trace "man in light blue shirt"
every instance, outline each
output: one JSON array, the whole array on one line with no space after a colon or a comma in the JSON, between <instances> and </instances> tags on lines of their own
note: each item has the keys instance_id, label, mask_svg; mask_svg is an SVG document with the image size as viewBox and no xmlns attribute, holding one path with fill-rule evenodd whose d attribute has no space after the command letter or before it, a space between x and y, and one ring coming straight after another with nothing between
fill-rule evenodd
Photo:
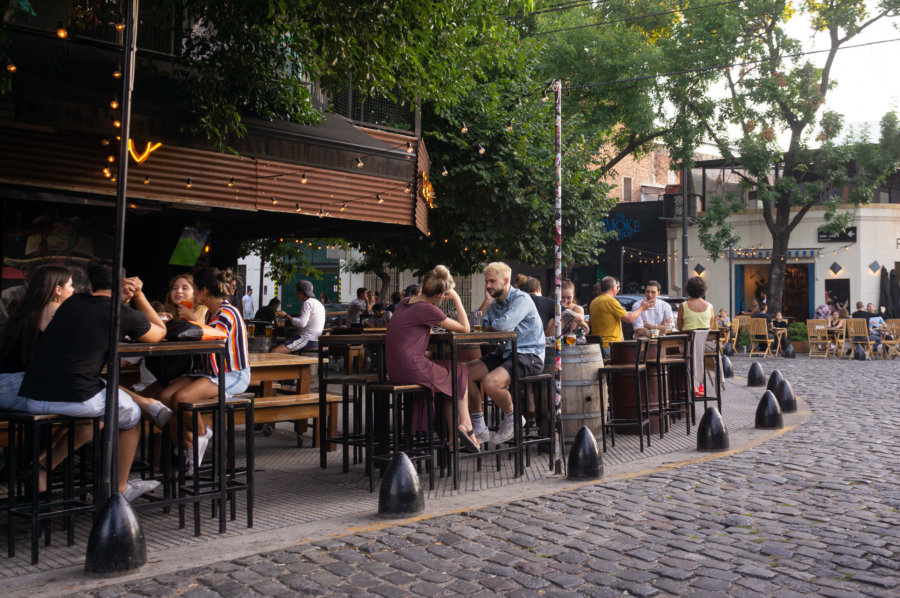
<instances>
[{"instance_id":1,"label":"man in light blue shirt","mask_svg":"<svg viewBox=\"0 0 900 598\"><path fill-rule=\"evenodd\" d=\"M485 266L485 299L480 308L485 315L483 322L484 330L515 331L517 339L517 355L512 355L512 346L504 346L493 353L468 363L469 390L468 398L475 436L485 442L489 440L495 444L503 443L512 438L514 432L513 411L513 400L508 388L511 382L512 367L517 367L518 376L532 375L542 372L545 346L544 330L536 307L528 294L510 286L511 268L503 262L495 262ZM478 382L482 382L485 392L502 411L503 415L498 431L491 436L484 422L482 398Z\"/></svg>"}]
</instances>

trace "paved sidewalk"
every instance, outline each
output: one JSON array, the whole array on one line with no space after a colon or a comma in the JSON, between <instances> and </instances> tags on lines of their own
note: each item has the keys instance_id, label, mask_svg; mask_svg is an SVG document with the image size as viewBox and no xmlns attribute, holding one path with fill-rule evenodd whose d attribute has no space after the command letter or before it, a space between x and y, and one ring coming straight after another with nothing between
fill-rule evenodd
<instances>
[{"instance_id":1,"label":"paved sidewalk","mask_svg":"<svg viewBox=\"0 0 900 598\"><path fill-rule=\"evenodd\" d=\"M900 592L900 490L896 489L898 440L895 434L900 414L896 393L900 362L878 362L787 360L778 358L762 362L768 372L777 365L812 409L812 418L801 427L777 434L731 429L732 445L746 449L710 458L694 452L653 458L616 471L608 466L606 478L598 483L573 485L561 480L544 480L446 499L452 513L402 522L381 522L370 516L356 517L356 527L333 528L291 537L267 532L267 542L246 542L239 553L225 538L208 545L220 559L211 562L207 553L181 554L179 572L168 573L169 560L154 552L150 566L122 580L91 580L71 570L7 580L8 593L27 595L159 596L330 595L489 595L798 596L897 596ZM741 389L751 415L762 389ZM741 357L734 360L737 374L745 374L751 361ZM805 419L802 415L786 418L794 425Z\"/></svg>"}]
</instances>

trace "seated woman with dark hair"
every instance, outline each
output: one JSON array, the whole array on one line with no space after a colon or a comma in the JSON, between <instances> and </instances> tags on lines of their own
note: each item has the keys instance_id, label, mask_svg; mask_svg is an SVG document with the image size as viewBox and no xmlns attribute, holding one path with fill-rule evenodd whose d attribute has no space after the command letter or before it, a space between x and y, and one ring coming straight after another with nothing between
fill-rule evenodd
<instances>
[{"instance_id":1,"label":"seated woman with dark hair","mask_svg":"<svg viewBox=\"0 0 900 598\"><path fill-rule=\"evenodd\" d=\"M387 326L386 339L386 363L388 376L395 384L421 384L433 392L437 391L452 397L452 376L456 376L458 390L464 394L458 399L458 411L459 419L456 433L462 443L463 449L477 453L481 445L471 432L472 425L468 410L468 384L467 369L464 364L458 364L456 372L451 372L451 360L432 360L426 357L426 350L433 325L438 325L451 332L470 332L469 324L465 309L459 296L454 290L455 284L449 270L443 266L437 266L425 275L420 294L401 300ZM456 309L457 319L449 318L435 305L445 299L452 300ZM451 422L451 404L448 400L444 405L447 422Z\"/></svg>"},{"instance_id":2,"label":"seated woman with dark hair","mask_svg":"<svg viewBox=\"0 0 900 598\"><path fill-rule=\"evenodd\" d=\"M679 306L676 325L679 331L687 332L694 331L701 331L695 337L695 347L704 347L708 331L715 327L715 314L712 304L707 302L704 298L707 286L704 280L698 276L690 278L684 287L689 299ZM695 392L701 395L705 394L705 386L703 382L705 369L704 350L694 350L693 355L693 367Z\"/></svg>"}]
</instances>

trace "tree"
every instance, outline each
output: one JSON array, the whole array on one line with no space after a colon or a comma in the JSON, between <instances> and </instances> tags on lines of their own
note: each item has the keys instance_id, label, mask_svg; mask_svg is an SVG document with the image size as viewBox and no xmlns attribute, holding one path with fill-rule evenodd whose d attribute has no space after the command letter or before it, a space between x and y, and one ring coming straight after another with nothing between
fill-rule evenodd
<instances>
[{"instance_id":1,"label":"tree","mask_svg":"<svg viewBox=\"0 0 900 598\"><path fill-rule=\"evenodd\" d=\"M508 64L484 69L485 76L468 97L449 109L428 102L423 108L423 128L431 159L436 200L429 214L430 235L421 239L387 238L354 244L366 254L349 268L354 271L368 271L384 276L388 267L414 270L417 274L444 263L454 274L465 275L475 272L492 259L510 259L535 265L552 263L555 245L553 230L554 208L553 102L540 99L547 82L536 79L534 67L540 46L534 42L524 42ZM563 226L565 261L587 261L606 237L602 222L612 202L606 198L607 188L593 171L592 158L598 144L583 134L579 116L573 113L565 120L563 147L564 195Z\"/></svg>"},{"instance_id":2,"label":"tree","mask_svg":"<svg viewBox=\"0 0 900 598\"><path fill-rule=\"evenodd\" d=\"M516 31L507 26L503 16L531 8L532 0L469 0L465 2L445 2L438 0L397 0L390 2L351 0L249 0L236 3L224 0L167 0L172 6L181 7L184 22L190 24L179 56L187 106L195 116L191 130L224 148L231 136L244 134L243 115L308 123L318 122L319 114L311 105L307 82L315 81L326 89L339 90L352 80L353 87L366 93L376 93L401 102L412 103L419 97L447 107L468 93L476 83L481 65L503 61L515 46Z\"/></svg>"},{"instance_id":3,"label":"tree","mask_svg":"<svg viewBox=\"0 0 900 598\"><path fill-rule=\"evenodd\" d=\"M825 218L832 230L841 230L849 224L849 213L841 212L841 190L848 187L852 204L868 203L875 188L900 165L900 132L896 115L890 113L881 120L880 141L872 144L864 133L840 142L843 124L841 115L823 109L828 92L832 88L831 69L840 48L878 20L897 14L900 0L865 2L861 0L806 1L800 4L800 10L809 15L814 31L826 35L830 43L824 67L819 68L799 55L802 44L785 33L784 24L793 14L792 3L783 0L750 2L733 11L719 29L734 31L741 63L723 72L729 93L718 107L716 120L702 118L724 157L742 168L736 171L744 187L756 190L765 223L772 236L772 262L768 285L770 312L780 311L790 234L814 205L826 206ZM705 249L715 256L738 240L726 218L743 205L728 196L710 198L706 214L699 221L700 239ZM736 140L729 133L728 124L739 129ZM780 144L777 132L785 132L786 145Z\"/></svg>"}]
</instances>

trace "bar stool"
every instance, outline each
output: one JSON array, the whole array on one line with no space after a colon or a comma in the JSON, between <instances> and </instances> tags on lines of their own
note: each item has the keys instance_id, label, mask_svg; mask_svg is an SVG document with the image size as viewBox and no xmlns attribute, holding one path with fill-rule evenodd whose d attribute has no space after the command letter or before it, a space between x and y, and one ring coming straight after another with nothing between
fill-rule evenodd
<instances>
[{"instance_id":1,"label":"bar stool","mask_svg":"<svg viewBox=\"0 0 900 598\"><path fill-rule=\"evenodd\" d=\"M215 468L215 442L209 445L210 457L204 466L198 467L198 448L195 441L192 445L194 469L192 482L187 484L182 439L184 435L184 415L191 414L191 430L194 438L198 438L199 418L203 413L211 418L208 425L215 429L225 429L225 461L226 491L230 507L231 520L236 520L236 491L247 492L247 528L253 527L254 487L254 473L253 400L255 396L251 393L243 393L227 397L225 408L225 426L215 426L218 415L218 398L190 403L179 403L178 408L178 491L179 496L199 496L207 491L215 499L218 474ZM236 466L235 441L235 410L243 410L245 439L244 456L246 467L240 471ZM200 502L194 501L194 535L200 536ZM184 503L179 506L179 528L185 528ZM247 477L243 483L237 478L242 473ZM213 517L216 511L213 506Z\"/></svg>"},{"instance_id":2,"label":"bar stool","mask_svg":"<svg viewBox=\"0 0 900 598\"><path fill-rule=\"evenodd\" d=\"M51 414L36 414L2 410L0 414L0 421L8 421L7 496L7 519L8 557L15 557L16 518L29 520L31 533L31 564L36 565L39 561L39 542L42 522L48 522L44 527L45 545L49 547L51 540L51 527L49 519L64 517L67 534L67 545L74 545L74 515L93 511L100 506L87 501L84 495L96 496L94 474L100 470L100 451L94 450L92 467L88 468L82 460L79 478L75 479L74 448L75 425L92 422L94 439L99 439L102 416L94 418L80 418ZM53 488L58 485L51 471L47 470L47 490L39 492L40 456L44 452L46 464L51 463L53 443L53 429L60 426L66 427L68 446L61 483L62 500L53 500ZM23 472L29 479L20 483L18 470L20 461L24 458L29 470Z\"/></svg>"},{"instance_id":3,"label":"bar stool","mask_svg":"<svg viewBox=\"0 0 900 598\"><path fill-rule=\"evenodd\" d=\"M433 400L426 388L418 384L402 385L387 382L367 385L365 415L366 421L366 468L369 474L370 492L374 491L374 468L376 462L389 463L403 448L413 463L424 462L429 472L429 489L434 490L434 452L438 446L435 442ZM374 420L376 396L387 396L393 422L392 431L385 436L390 446L390 453L375 454L374 439ZM412 418L413 401L420 397L425 399L427 419L427 436L424 443L416 444L412 430Z\"/></svg>"},{"instance_id":4,"label":"bar stool","mask_svg":"<svg viewBox=\"0 0 900 598\"><path fill-rule=\"evenodd\" d=\"M606 452L606 438L608 431L611 438L611 446L615 447L615 427L630 427L637 426L640 440L640 452L644 450L644 429L646 425L646 443L650 447L650 421L648 391L648 379L646 362L649 342L645 338L636 339L637 347L635 361L631 364L611 364L602 366L598 369L600 384L601 405L606 405L607 409L601 409L601 431L603 451ZM612 375L617 374L630 374L634 375L636 391L634 397L635 417L620 417L616 415L613 401L606 398L604 388L609 387L612 396Z\"/></svg>"},{"instance_id":5,"label":"bar stool","mask_svg":"<svg viewBox=\"0 0 900 598\"><path fill-rule=\"evenodd\" d=\"M555 400L554 375L542 373L529 376L523 376L519 377L520 392L523 400L527 401L528 393L533 391L535 410L535 421L533 427L531 420L527 419L523 436L523 444L525 448L526 466L530 466L530 449L531 445L549 444L549 469L553 469L556 446L555 425L556 421L555 414ZM544 413L540 406L546 401L548 417L548 435L542 435L541 428Z\"/></svg>"},{"instance_id":6,"label":"bar stool","mask_svg":"<svg viewBox=\"0 0 900 598\"><path fill-rule=\"evenodd\" d=\"M686 422L687 434L690 434L692 408L690 379L691 355L690 349L691 335L687 334L660 336L657 341L656 374L659 402L658 410L660 431L660 439L668 429L670 420L670 414L684 415Z\"/></svg>"}]
</instances>

